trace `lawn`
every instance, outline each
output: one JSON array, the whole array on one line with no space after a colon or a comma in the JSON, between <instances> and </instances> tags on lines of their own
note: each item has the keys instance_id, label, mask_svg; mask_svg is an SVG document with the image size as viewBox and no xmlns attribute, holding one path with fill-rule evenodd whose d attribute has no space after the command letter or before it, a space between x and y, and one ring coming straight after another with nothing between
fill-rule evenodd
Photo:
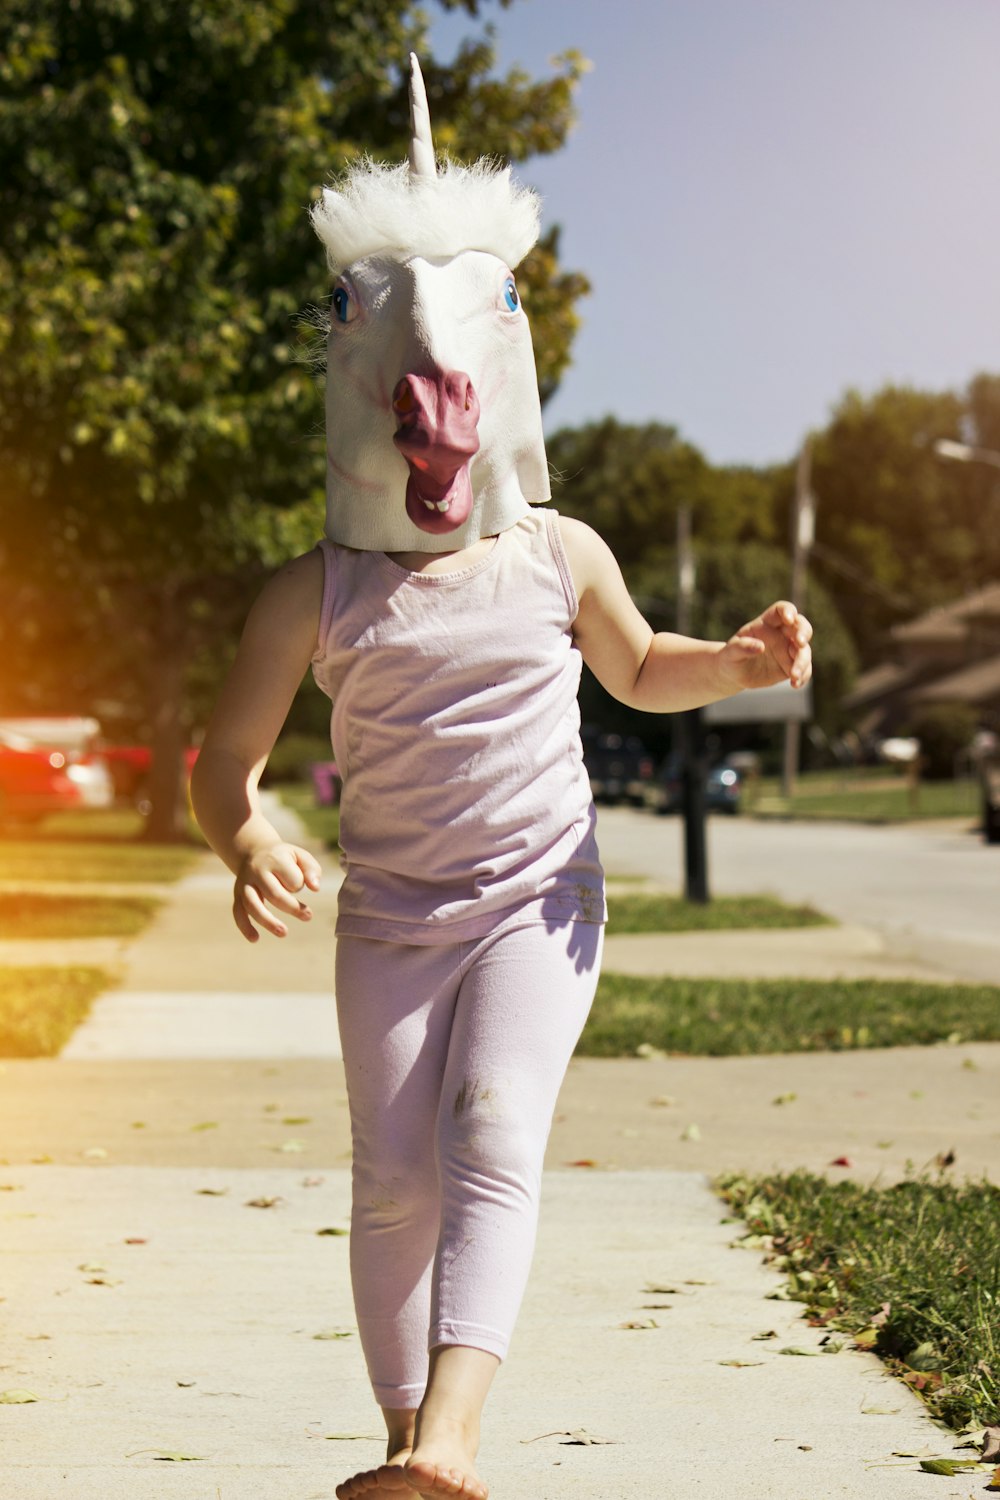
<instances>
[{"instance_id":1,"label":"lawn","mask_svg":"<svg viewBox=\"0 0 1000 1500\"><path fill-rule=\"evenodd\" d=\"M609 934L626 934L656 932L672 933L688 931L790 928L831 925L831 920L810 906L790 906L770 896L717 897L707 904L689 902L681 897L665 893L637 892L608 895Z\"/></svg>"},{"instance_id":2,"label":"lawn","mask_svg":"<svg viewBox=\"0 0 1000 1500\"><path fill-rule=\"evenodd\" d=\"M764 979L757 980L648 978L602 973L594 1005L577 1049L577 1056L633 1057L641 1046L689 1056L722 1056L833 1050L1000 1039L1000 987L985 985L946 986L907 981Z\"/></svg>"},{"instance_id":3,"label":"lawn","mask_svg":"<svg viewBox=\"0 0 1000 1500\"><path fill-rule=\"evenodd\" d=\"M79 1024L85 1019L96 996L111 986L111 979L104 971L91 968L40 967L0 967L0 1057L51 1057L57 1055Z\"/></svg>"},{"instance_id":4,"label":"lawn","mask_svg":"<svg viewBox=\"0 0 1000 1500\"><path fill-rule=\"evenodd\" d=\"M155 899L140 897L120 897L49 895L37 892L5 892L0 906L0 940L32 940L135 936L145 928L160 905Z\"/></svg>"},{"instance_id":5,"label":"lawn","mask_svg":"<svg viewBox=\"0 0 1000 1500\"><path fill-rule=\"evenodd\" d=\"M846 1180L833 1184L811 1173L750 1178L728 1173L714 1185L746 1224L750 1236L764 1236L768 1260L787 1275L786 1294L804 1303L810 1322L827 1327L831 1338L873 1349L926 1403L933 1416L959 1429L972 1422L981 1426L996 1422L1000 1391L1000 1188L985 1182L949 1183L942 1175L913 1177L887 1188L866 1187Z\"/></svg>"},{"instance_id":6,"label":"lawn","mask_svg":"<svg viewBox=\"0 0 1000 1500\"><path fill-rule=\"evenodd\" d=\"M47 881L172 882L188 871L198 852L207 846L192 824L190 844L149 844L142 841L143 820L139 814L126 808L101 811L55 814L29 831L8 829L0 834L0 880Z\"/></svg>"},{"instance_id":7,"label":"lawn","mask_svg":"<svg viewBox=\"0 0 1000 1500\"><path fill-rule=\"evenodd\" d=\"M782 797L780 780L764 777L753 787L748 786L744 804L746 811L755 816L838 819L875 823L946 817L977 817L980 811L979 783L971 779L948 781L922 781L914 788L892 768L862 768L857 770L811 772L798 777L792 800Z\"/></svg>"}]
</instances>

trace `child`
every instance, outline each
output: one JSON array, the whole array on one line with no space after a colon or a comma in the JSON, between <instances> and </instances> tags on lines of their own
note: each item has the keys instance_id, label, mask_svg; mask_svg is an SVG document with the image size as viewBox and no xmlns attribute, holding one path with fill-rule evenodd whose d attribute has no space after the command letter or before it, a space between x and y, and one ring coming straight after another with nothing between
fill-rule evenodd
<instances>
[{"instance_id":1,"label":"child","mask_svg":"<svg viewBox=\"0 0 1000 1500\"><path fill-rule=\"evenodd\" d=\"M619 701L650 712L679 711L786 679L798 688L810 679L810 625L789 602L777 602L723 643L653 633L633 605L611 551L586 525L528 505L549 498L529 334L511 272L538 232L535 200L489 166L436 173L422 86L414 58L411 91L414 137L408 170L362 166L313 213L334 273L327 383L328 535L272 578L254 607L198 759L191 791L206 837L235 875L234 920L247 941L288 934L287 916L306 922L322 871L309 852L283 841L260 811L257 782L307 667L332 699L332 744L344 778L340 832L345 872L337 923L336 993L354 1141L351 1265L359 1332L388 1435L387 1462L337 1486L339 1500L410 1495L486 1500L474 1466L482 1407L517 1314L533 1248L543 1154L558 1090L594 996L606 907L575 701L582 660Z\"/></svg>"}]
</instances>

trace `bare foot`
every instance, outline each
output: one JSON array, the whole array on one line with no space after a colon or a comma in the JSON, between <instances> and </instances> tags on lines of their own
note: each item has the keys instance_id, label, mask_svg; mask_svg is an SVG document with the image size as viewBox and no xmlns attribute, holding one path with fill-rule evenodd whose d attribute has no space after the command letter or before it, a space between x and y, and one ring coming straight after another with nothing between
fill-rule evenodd
<instances>
[{"instance_id":1,"label":"bare foot","mask_svg":"<svg viewBox=\"0 0 1000 1500\"><path fill-rule=\"evenodd\" d=\"M410 1456L410 1448L404 1448L395 1453L383 1464L376 1469L361 1471L337 1486L335 1493L339 1500L389 1500L393 1497L398 1500L400 1495L412 1494L412 1488L405 1475L404 1466Z\"/></svg>"},{"instance_id":2,"label":"bare foot","mask_svg":"<svg viewBox=\"0 0 1000 1500\"><path fill-rule=\"evenodd\" d=\"M455 1500L487 1500L489 1490L476 1473L469 1455L459 1444L430 1440L419 1443L404 1466L403 1473L412 1491L423 1500L434 1500L438 1497L451 1497Z\"/></svg>"}]
</instances>

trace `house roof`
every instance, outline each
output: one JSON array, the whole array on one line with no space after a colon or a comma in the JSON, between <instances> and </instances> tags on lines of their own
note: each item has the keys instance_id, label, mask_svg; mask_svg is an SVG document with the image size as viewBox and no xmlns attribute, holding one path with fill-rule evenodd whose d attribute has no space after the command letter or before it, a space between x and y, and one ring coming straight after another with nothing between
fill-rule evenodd
<instances>
[{"instance_id":1,"label":"house roof","mask_svg":"<svg viewBox=\"0 0 1000 1500\"><path fill-rule=\"evenodd\" d=\"M985 704L993 700L1000 700L1000 653L939 678L914 692L910 699L915 703L961 702L973 705Z\"/></svg>"},{"instance_id":2,"label":"house roof","mask_svg":"<svg viewBox=\"0 0 1000 1500\"><path fill-rule=\"evenodd\" d=\"M876 702L905 687L915 676L919 669L915 666L887 662L878 665L860 674L851 691L842 701L843 708L855 710Z\"/></svg>"},{"instance_id":3,"label":"house roof","mask_svg":"<svg viewBox=\"0 0 1000 1500\"><path fill-rule=\"evenodd\" d=\"M893 626L890 633L896 642L960 642L966 638L970 624L974 619L1000 620L1000 582L990 584L956 601L930 610L910 621Z\"/></svg>"}]
</instances>

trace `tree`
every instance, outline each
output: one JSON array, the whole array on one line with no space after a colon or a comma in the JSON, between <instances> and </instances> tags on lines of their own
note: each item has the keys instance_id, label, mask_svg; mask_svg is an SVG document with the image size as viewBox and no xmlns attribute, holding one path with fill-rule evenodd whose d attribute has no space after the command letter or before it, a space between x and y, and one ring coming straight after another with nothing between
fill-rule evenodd
<instances>
[{"instance_id":1,"label":"tree","mask_svg":"<svg viewBox=\"0 0 1000 1500\"><path fill-rule=\"evenodd\" d=\"M324 262L304 211L326 180L363 152L399 160L409 138L404 59L411 48L426 56L425 21L417 5L392 0L99 0L8 0L0 16L0 506L3 520L0 574L9 586L0 614L0 646L19 655L20 687L7 690L7 706L88 706L95 696L120 700L154 735L153 837L176 836L189 666L217 654L264 572L321 533L324 466L321 398L303 361L311 337L297 321L303 308L326 297ZM547 81L514 72L494 81L489 39L468 44L448 69L428 59L425 71L439 145L470 158L491 150L517 160L559 147L571 122L581 58L568 52ZM556 238L550 233L525 267L528 301L538 303L540 378L550 390L568 360L581 279L559 271ZM19 593L11 608L10 578L17 574Z\"/></svg>"}]
</instances>

